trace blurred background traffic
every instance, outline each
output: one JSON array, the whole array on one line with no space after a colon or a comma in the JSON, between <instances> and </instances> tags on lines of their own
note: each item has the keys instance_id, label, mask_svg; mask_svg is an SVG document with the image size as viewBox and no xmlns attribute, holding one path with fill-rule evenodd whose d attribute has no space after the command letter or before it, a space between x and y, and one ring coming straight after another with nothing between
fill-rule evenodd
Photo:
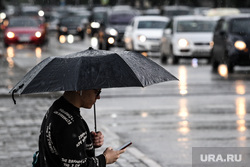
<instances>
[{"instance_id":1,"label":"blurred background traffic","mask_svg":"<svg viewBox=\"0 0 250 167\"><path fill-rule=\"evenodd\" d=\"M0 22L1 26L1 37L5 48L12 45L21 44L30 44L38 46L43 46L49 44L49 36L53 36L61 43L70 43L74 44L74 40L84 40L86 37L91 38L92 46L99 49L109 50L113 47L120 47L126 50L130 50L140 52L146 56L157 55L162 63L167 63L178 64L180 59L187 58L191 58L195 61L200 58L205 58L212 67L213 72L217 72L220 65L224 63L227 72L233 73L235 66L242 65L250 65L248 46L250 46L248 36L250 32L247 28L250 23L250 7L250 2L246 1L242 2L225 0L202 1L194 0L163 0L159 1L147 0L82 0L69 1L65 0L56 1L32 0L15 1L13 0L1 0L1 6Z\"/></svg>"}]
</instances>

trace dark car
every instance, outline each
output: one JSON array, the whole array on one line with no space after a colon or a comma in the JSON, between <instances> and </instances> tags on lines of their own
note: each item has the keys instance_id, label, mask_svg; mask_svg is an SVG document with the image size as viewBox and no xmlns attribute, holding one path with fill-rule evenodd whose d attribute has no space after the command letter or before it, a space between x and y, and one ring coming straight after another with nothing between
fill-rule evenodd
<instances>
[{"instance_id":1,"label":"dark car","mask_svg":"<svg viewBox=\"0 0 250 167\"><path fill-rule=\"evenodd\" d=\"M226 64L228 69L228 72L231 73L234 71L234 66L238 65L241 66L245 66L250 65L250 28L249 30L250 24L250 15L237 15L233 16L225 16L220 18L216 26L213 38L214 45L212 51L211 50L212 61L211 59L212 66L212 70L217 73L218 67L221 64Z\"/></svg>"},{"instance_id":2,"label":"dark car","mask_svg":"<svg viewBox=\"0 0 250 167\"><path fill-rule=\"evenodd\" d=\"M123 37L125 32L126 27L128 26L130 22L134 17L139 15L139 13L135 10L112 10L108 15L107 19L107 23L101 27L98 33L98 41L99 49L103 49L108 50L113 46L123 47L124 45Z\"/></svg>"},{"instance_id":3,"label":"dark car","mask_svg":"<svg viewBox=\"0 0 250 167\"><path fill-rule=\"evenodd\" d=\"M9 23L7 27L5 28L4 33L4 46L7 47L12 44L26 43L27 44L34 44L40 46L46 43L47 41L47 35L42 24L41 24L40 20L37 19L32 17L25 17L19 16L21 17L12 17L9 19Z\"/></svg>"},{"instance_id":4,"label":"dark car","mask_svg":"<svg viewBox=\"0 0 250 167\"><path fill-rule=\"evenodd\" d=\"M76 15L71 15L60 19L58 26L58 39L59 39L61 35L68 36L66 35L71 35L78 36L83 40L84 38L86 29L84 17Z\"/></svg>"},{"instance_id":5,"label":"dark car","mask_svg":"<svg viewBox=\"0 0 250 167\"><path fill-rule=\"evenodd\" d=\"M96 7L94 8L93 8L90 16L89 19L88 34L92 35L90 36L95 36L95 34L97 34L101 26L102 25L106 24L107 20L107 14L110 8L108 7Z\"/></svg>"},{"instance_id":6,"label":"dark car","mask_svg":"<svg viewBox=\"0 0 250 167\"><path fill-rule=\"evenodd\" d=\"M173 16L186 15L191 15L193 14L192 9L191 7L185 6L164 6L161 10L161 15L166 16L170 18L175 17Z\"/></svg>"}]
</instances>

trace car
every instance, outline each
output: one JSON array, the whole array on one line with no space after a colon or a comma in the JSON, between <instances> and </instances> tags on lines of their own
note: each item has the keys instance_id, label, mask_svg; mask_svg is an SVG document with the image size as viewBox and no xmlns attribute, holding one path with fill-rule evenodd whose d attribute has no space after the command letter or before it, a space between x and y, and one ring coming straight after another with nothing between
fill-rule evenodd
<instances>
[{"instance_id":1,"label":"car","mask_svg":"<svg viewBox=\"0 0 250 167\"><path fill-rule=\"evenodd\" d=\"M184 15L192 15L193 13L192 8L188 6L163 6L161 10L161 15L166 16L171 18L175 16Z\"/></svg>"},{"instance_id":2,"label":"car","mask_svg":"<svg viewBox=\"0 0 250 167\"><path fill-rule=\"evenodd\" d=\"M212 40L214 28L218 19L218 18L194 15L190 15L188 16L176 16L172 18L170 22L164 30L162 35L160 49L160 59L162 63L167 63L168 58L172 57L172 64L178 64L180 58L207 58L210 62L210 52L212 48Z\"/></svg>"},{"instance_id":3,"label":"car","mask_svg":"<svg viewBox=\"0 0 250 167\"><path fill-rule=\"evenodd\" d=\"M48 41L46 32L44 29L43 25L41 25L41 23L38 19L31 17L16 16L11 18L10 17L8 26L5 28L4 33L4 46L7 47L13 44L25 43L28 44L34 44L38 46L42 46L43 45Z\"/></svg>"},{"instance_id":4,"label":"car","mask_svg":"<svg viewBox=\"0 0 250 167\"><path fill-rule=\"evenodd\" d=\"M58 32L58 38L59 40L61 36L73 35L74 36L79 36L81 40L83 40L85 36L86 27L85 24L85 18L83 16L73 15L69 15L64 17L59 20L57 32Z\"/></svg>"},{"instance_id":5,"label":"car","mask_svg":"<svg viewBox=\"0 0 250 167\"><path fill-rule=\"evenodd\" d=\"M237 8L229 8L225 7L227 8L212 8L208 10L207 9L206 15L209 16L221 16L232 15L236 15L240 14L241 11Z\"/></svg>"},{"instance_id":6,"label":"car","mask_svg":"<svg viewBox=\"0 0 250 167\"><path fill-rule=\"evenodd\" d=\"M211 51L212 60L211 61L212 67L212 71L217 72L218 66L221 64L226 64L229 73L233 73L234 71L234 67L237 66L249 66L250 64L250 37L249 39L250 33L250 28L249 30L250 22L250 15L248 14L238 14L238 15L231 16L233 15L228 16L224 16L220 18L216 26L213 37L213 48Z\"/></svg>"},{"instance_id":7,"label":"car","mask_svg":"<svg viewBox=\"0 0 250 167\"><path fill-rule=\"evenodd\" d=\"M132 9L134 10L113 10L109 12L108 11L107 22L105 25L102 25L98 32L98 45L99 49L109 50L111 46L112 47L115 46L119 47L123 47L124 46L124 42L123 38L125 31L125 29L129 24L133 17L140 15L140 13L136 10Z\"/></svg>"},{"instance_id":8,"label":"car","mask_svg":"<svg viewBox=\"0 0 250 167\"><path fill-rule=\"evenodd\" d=\"M60 19L60 17L57 13L53 12L48 12L44 15L45 19L46 24L47 22L47 27L48 31L52 31L56 32L57 31L57 27Z\"/></svg>"},{"instance_id":9,"label":"car","mask_svg":"<svg viewBox=\"0 0 250 167\"><path fill-rule=\"evenodd\" d=\"M170 19L164 16L137 16L133 18L131 22L126 28L124 36L125 48L126 50L130 50L140 52L159 52L160 44L160 40L164 29L170 20Z\"/></svg>"},{"instance_id":10,"label":"car","mask_svg":"<svg viewBox=\"0 0 250 167\"><path fill-rule=\"evenodd\" d=\"M107 14L110 8L108 7L94 7L92 10L91 14L89 18L88 33L88 35L89 33L91 37L96 36L97 33L98 35L98 32L101 26L106 24L107 20Z\"/></svg>"},{"instance_id":11,"label":"car","mask_svg":"<svg viewBox=\"0 0 250 167\"><path fill-rule=\"evenodd\" d=\"M157 16L161 14L161 10L158 8L150 8L143 10L142 14L145 15L150 15L148 16L156 15L157 15Z\"/></svg>"}]
</instances>

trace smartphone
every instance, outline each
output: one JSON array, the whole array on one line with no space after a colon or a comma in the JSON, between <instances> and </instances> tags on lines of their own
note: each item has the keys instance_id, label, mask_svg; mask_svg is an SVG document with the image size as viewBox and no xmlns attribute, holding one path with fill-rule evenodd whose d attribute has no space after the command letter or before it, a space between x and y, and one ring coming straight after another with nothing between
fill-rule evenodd
<instances>
[{"instance_id":1,"label":"smartphone","mask_svg":"<svg viewBox=\"0 0 250 167\"><path fill-rule=\"evenodd\" d=\"M126 143L117 149L118 150L122 150L131 145L133 143L130 141Z\"/></svg>"}]
</instances>

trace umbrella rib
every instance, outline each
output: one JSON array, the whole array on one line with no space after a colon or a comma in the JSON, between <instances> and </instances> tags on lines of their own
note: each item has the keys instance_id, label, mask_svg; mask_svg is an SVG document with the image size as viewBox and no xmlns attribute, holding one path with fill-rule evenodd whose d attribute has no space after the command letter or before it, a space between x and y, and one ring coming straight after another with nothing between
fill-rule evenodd
<instances>
[{"instance_id":1,"label":"umbrella rib","mask_svg":"<svg viewBox=\"0 0 250 167\"><path fill-rule=\"evenodd\" d=\"M139 80L139 82L142 88L143 86L144 88L144 86L140 80L138 78L136 74L132 68L131 68L127 62L127 60L126 62L122 56L120 56L122 60L123 61L124 61L129 68L134 77L138 82Z\"/></svg>"}]
</instances>

